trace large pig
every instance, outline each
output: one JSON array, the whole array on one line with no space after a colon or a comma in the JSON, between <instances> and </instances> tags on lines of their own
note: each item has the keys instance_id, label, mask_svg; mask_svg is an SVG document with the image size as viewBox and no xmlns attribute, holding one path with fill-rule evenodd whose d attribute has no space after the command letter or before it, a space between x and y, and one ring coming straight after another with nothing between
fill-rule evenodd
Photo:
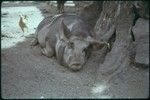
<instances>
[{"instance_id":1,"label":"large pig","mask_svg":"<svg viewBox=\"0 0 150 100\"><path fill-rule=\"evenodd\" d=\"M42 53L48 57L56 56L57 59L60 64L66 66L75 71L80 70L87 60L89 54L93 48L93 47L97 49L103 45L108 45L108 43L104 42L100 42L94 39L94 34L92 30L79 16L70 14L59 14L50 19L50 17L45 18L38 26L36 31L37 39L35 39L32 43L32 45L39 43L42 49Z\"/></svg>"}]
</instances>

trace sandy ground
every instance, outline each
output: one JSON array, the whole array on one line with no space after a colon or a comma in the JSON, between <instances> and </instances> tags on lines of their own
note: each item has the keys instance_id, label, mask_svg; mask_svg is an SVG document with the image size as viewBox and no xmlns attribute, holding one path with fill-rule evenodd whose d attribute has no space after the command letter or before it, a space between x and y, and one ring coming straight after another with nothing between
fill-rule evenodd
<instances>
[{"instance_id":1,"label":"sandy ground","mask_svg":"<svg viewBox=\"0 0 150 100\"><path fill-rule=\"evenodd\" d=\"M2 32L1 34L5 36L1 38L1 90L2 98L61 98L118 98L139 98L148 97L149 85L149 73L147 69L141 69L129 66L121 72L113 77L108 84L103 85L96 81L97 74L97 70L99 67L99 63L103 62L102 53L100 52L93 52L91 56L88 60L86 64L81 71L77 72L72 72L63 66L59 65L56 60L55 57L51 58L46 58L48 57L42 55L39 46L32 47L29 45L35 31L35 29L39 23L47 14L43 15L39 9L38 10L39 6L25 6L23 7L19 6L17 7L2 7L2 13L9 13L6 15L2 15L1 20L1 28ZM27 37L21 37L22 33L18 25L19 13L27 14L29 17L29 32L24 34ZM71 8L65 8L69 10L72 9L71 14L74 8ZM55 13L50 12L51 15L57 14ZM41 8L44 6L40 6ZM57 8L53 8L54 10Z\"/></svg>"}]
</instances>

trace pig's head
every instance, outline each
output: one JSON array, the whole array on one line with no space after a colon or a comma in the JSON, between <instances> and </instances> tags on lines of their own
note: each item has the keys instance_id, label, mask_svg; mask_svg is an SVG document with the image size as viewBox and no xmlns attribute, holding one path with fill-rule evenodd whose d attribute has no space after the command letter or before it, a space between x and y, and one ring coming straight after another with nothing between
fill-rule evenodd
<instances>
[{"instance_id":1,"label":"pig's head","mask_svg":"<svg viewBox=\"0 0 150 100\"><path fill-rule=\"evenodd\" d=\"M75 71L80 70L87 60L88 56L90 52L93 48L93 47L96 48L100 48L98 47L102 46L100 42L97 41L93 38L89 36L86 38L84 38L76 36L70 34L70 30L67 27L63 22L62 20L61 24L58 37L56 47L56 51L57 59L60 59L60 63L63 63L63 65L68 66L71 70ZM58 51L62 50L61 53ZM104 42L103 44L105 44Z\"/></svg>"}]
</instances>

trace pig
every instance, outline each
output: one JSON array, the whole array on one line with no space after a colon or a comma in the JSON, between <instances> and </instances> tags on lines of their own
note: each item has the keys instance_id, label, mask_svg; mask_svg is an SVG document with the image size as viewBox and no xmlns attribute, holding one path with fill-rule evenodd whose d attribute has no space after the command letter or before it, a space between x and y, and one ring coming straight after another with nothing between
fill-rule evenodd
<instances>
[{"instance_id":1,"label":"pig","mask_svg":"<svg viewBox=\"0 0 150 100\"><path fill-rule=\"evenodd\" d=\"M52 58L50 57L56 56L57 61L62 65L67 67L73 71L79 71L83 66L86 62L92 50L96 50L101 48L103 46L108 46L110 45L106 42L100 42L94 38L94 33L93 31L86 22L83 21L79 16L72 14L59 14L50 19L50 17L45 18L38 26L36 30L36 39L32 41L32 46L38 44L40 45L42 54L46 56Z\"/></svg>"}]
</instances>

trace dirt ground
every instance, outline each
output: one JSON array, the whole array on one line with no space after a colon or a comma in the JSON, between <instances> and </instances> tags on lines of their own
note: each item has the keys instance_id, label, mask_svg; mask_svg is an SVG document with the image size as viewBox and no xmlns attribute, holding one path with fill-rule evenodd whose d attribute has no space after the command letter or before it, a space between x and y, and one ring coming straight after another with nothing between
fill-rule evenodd
<instances>
[{"instance_id":1,"label":"dirt ground","mask_svg":"<svg viewBox=\"0 0 150 100\"><path fill-rule=\"evenodd\" d=\"M149 95L149 73L147 69L142 69L136 68L132 66L129 66L121 72L112 78L107 85L103 85L96 81L99 65L104 59L102 57L103 53L97 51L93 52L85 65L81 71L76 72L72 72L63 66L59 65L56 60L55 57L51 58L46 58L48 57L42 55L39 46L31 47L30 43L34 35L35 30L40 21L46 16L52 16L56 14L56 8L54 5L48 12L44 9L44 5L42 2L41 5L36 4L32 6L21 6L7 7L2 6L1 11L2 11L1 18L1 78L1 92L2 98L62 98L147 98ZM29 18L29 33L25 32L25 37L22 37L22 32L18 25L19 17L20 13L26 14ZM70 13L74 13L75 9L74 7L66 7L65 10ZM48 13L40 12L44 11Z\"/></svg>"}]
</instances>

